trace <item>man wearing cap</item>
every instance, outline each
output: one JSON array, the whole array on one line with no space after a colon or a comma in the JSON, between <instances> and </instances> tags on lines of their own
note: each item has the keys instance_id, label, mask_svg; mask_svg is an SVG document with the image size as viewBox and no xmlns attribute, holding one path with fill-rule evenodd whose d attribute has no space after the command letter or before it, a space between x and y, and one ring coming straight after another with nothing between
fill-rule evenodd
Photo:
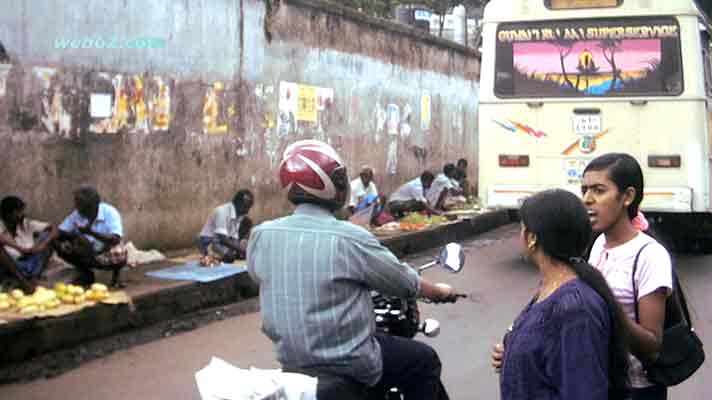
<instances>
[{"instance_id":1,"label":"man wearing cap","mask_svg":"<svg viewBox=\"0 0 712 400\"><path fill-rule=\"evenodd\" d=\"M345 165L332 147L317 140L303 140L286 147L280 167L280 181L289 201L296 206L294 214L256 226L250 237L247 254L249 275L260 285L260 310L263 332L273 342L277 358L285 370L319 377L318 398L347 400L369 398L384 398L390 388L397 386L408 400L447 400L448 395L440 379L442 365L436 352L427 344L409 339L376 332L371 290L398 297L410 298L421 296L436 300L445 300L453 296L454 290L449 285L431 283L406 264L401 262L368 231L356 225L335 219L333 212L342 208L348 199L349 181ZM332 386L323 384L334 378L344 378L340 385ZM357 392L368 391L371 396Z\"/></svg>"},{"instance_id":2,"label":"man wearing cap","mask_svg":"<svg viewBox=\"0 0 712 400\"><path fill-rule=\"evenodd\" d=\"M359 177L351 181L350 186L350 199L348 204L349 210L352 213L369 205L370 204L369 200L378 199L378 192L375 183L373 182L374 172L372 168L366 165L362 167Z\"/></svg>"}]
</instances>

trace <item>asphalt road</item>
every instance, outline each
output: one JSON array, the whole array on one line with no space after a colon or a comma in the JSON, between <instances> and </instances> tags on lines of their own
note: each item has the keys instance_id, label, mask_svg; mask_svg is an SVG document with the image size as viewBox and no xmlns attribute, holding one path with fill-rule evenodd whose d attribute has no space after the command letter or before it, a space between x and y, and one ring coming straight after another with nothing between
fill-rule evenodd
<instances>
[{"instance_id":1,"label":"asphalt road","mask_svg":"<svg viewBox=\"0 0 712 400\"><path fill-rule=\"evenodd\" d=\"M218 322L199 329L112 354L52 379L0 387L0 399L42 400L59 398L68 399L199 399L194 374L216 356L241 367L277 368L270 343L259 331L259 314L250 314ZM467 250L467 264L461 274L453 275L440 270L426 271L428 279L449 283L472 295L472 300L465 300L453 305L422 305L421 311L424 317L434 317L442 323L442 334L435 339L421 338L436 348L444 363L444 380L452 399L499 399L498 379L489 366L489 354L492 345L499 340L507 327L533 293L537 283L536 268L520 261L518 254L518 225L509 225L463 243ZM680 256L677 265L684 282L702 340L712 344L712 308L707 308L712 299L712 256ZM690 380L671 390L671 399L712 399L712 363L708 362ZM434 251L408 259L415 264L427 261Z\"/></svg>"}]
</instances>

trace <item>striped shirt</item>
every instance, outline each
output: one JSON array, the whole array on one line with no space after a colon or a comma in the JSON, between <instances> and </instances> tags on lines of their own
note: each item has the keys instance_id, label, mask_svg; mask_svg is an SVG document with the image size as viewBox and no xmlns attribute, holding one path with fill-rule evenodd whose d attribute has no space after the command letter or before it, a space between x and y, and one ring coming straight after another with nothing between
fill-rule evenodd
<instances>
[{"instance_id":1,"label":"striped shirt","mask_svg":"<svg viewBox=\"0 0 712 400\"><path fill-rule=\"evenodd\" d=\"M375 325L370 290L377 290L385 294L406 297L416 296L420 292L419 280L416 271L400 261L371 234L363 228L345 221L339 221L325 209L309 204L301 204L292 215L262 224L255 228L250 237L247 253L248 269L251 276L260 286L260 300L263 332L274 342L278 361L291 367L318 369L328 373L348 376L369 386L376 384L380 379L382 371L381 349L374 337Z\"/></svg>"}]
</instances>

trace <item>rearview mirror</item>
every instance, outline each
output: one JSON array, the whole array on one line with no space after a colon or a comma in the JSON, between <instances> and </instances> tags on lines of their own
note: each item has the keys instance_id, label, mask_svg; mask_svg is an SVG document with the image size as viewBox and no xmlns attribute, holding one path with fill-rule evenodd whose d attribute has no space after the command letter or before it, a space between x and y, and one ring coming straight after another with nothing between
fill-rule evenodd
<instances>
[{"instance_id":1,"label":"rearview mirror","mask_svg":"<svg viewBox=\"0 0 712 400\"><path fill-rule=\"evenodd\" d=\"M457 243L449 243L442 249L439 255L438 260L439 264L441 265L451 272L456 273L460 272L464 265L465 261L465 255L463 249L461 245Z\"/></svg>"}]
</instances>

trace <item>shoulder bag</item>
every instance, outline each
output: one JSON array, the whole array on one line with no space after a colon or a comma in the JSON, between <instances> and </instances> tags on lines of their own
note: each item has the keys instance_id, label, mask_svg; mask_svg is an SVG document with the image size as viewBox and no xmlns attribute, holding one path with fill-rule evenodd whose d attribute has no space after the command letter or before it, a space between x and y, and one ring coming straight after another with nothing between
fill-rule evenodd
<instances>
[{"instance_id":1,"label":"shoulder bag","mask_svg":"<svg viewBox=\"0 0 712 400\"><path fill-rule=\"evenodd\" d=\"M666 309L662 349L657 359L653 362L646 362L642 360L648 379L652 382L664 386L675 386L688 378L701 366L705 359L703 345L693 328L685 297L677 275L674 268L672 268L673 284L673 291L666 301ZM646 244L638 252L635 258L632 275L635 317L635 321L639 324L638 301L638 289L635 281L638 259Z\"/></svg>"}]
</instances>

